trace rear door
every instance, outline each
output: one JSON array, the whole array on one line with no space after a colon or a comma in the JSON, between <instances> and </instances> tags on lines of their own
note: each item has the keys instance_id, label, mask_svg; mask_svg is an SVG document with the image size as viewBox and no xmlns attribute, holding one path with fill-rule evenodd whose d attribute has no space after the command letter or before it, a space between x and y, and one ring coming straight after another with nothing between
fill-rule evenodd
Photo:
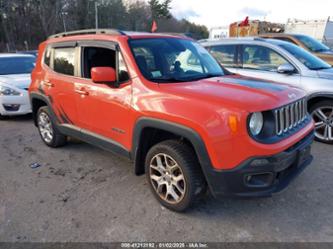
<instances>
[{"instance_id":1,"label":"rear door","mask_svg":"<svg viewBox=\"0 0 333 249\"><path fill-rule=\"evenodd\" d=\"M242 75L252 77L273 81L284 83L287 83L292 85L299 86L301 78L299 72L295 71L295 73L291 74L285 74L277 72L278 67L283 64L288 63L294 65L291 62L277 52L272 49L271 48L259 45L253 45L243 44L240 49L241 65L238 70L238 73Z\"/></svg>"},{"instance_id":2,"label":"rear door","mask_svg":"<svg viewBox=\"0 0 333 249\"><path fill-rule=\"evenodd\" d=\"M60 43L52 45L52 52L51 50L52 55L48 63L50 68L47 69L44 79L42 83L43 91L47 92L51 101L52 107L58 118L58 121L63 124L76 125L78 124L77 106L76 107L75 97L74 84L77 73L77 49L74 42L67 42L65 43Z\"/></svg>"}]
</instances>

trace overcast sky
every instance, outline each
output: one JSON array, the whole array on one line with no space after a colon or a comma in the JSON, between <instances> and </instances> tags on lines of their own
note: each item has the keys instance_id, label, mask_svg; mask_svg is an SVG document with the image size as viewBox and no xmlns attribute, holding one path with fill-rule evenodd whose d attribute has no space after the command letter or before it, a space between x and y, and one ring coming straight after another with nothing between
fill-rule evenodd
<instances>
[{"instance_id":1,"label":"overcast sky","mask_svg":"<svg viewBox=\"0 0 333 249\"><path fill-rule=\"evenodd\" d=\"M333 0L254 0L250 1L242 0L173 0L172 5L172 12L176 18L180 19L180 18L184 17L191 21L208 26L209 28L224 25L228 25L232 22L242 20L248 15L250 19L257 19L285 23L288 18L309 19L327 19L329 15L333 21Z\"/></svg>"}]
</instances>

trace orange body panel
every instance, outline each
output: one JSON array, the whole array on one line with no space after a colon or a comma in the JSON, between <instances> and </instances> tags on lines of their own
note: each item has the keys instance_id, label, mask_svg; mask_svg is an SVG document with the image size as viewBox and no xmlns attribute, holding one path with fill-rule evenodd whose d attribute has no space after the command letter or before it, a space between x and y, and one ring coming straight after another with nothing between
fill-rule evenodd
<instances>
[{"instance_id":1,"label":"orange body panel","mask_svg":"<svg viewBox=\"0 0 333 249\"><path fill-rule=\"evenodd\" d=\"M292 93L298 98L305 97L304 91L295 88L282 85L283 90L275 91L237 84L237 81L246 81L240 76L229 76L206 79L199 81L168 84L158 84L145 79L136 64L128 43L128 37L119 35L82 35L69 37L50 39L40 45L39 54L36 67L32 75L32 84L29 92L41 92L48 96L52 96L52 103L59 112L60 120L68 119L70 123L78 127L114 140L129 151L132 149L133 133L136 122L142 117L154 118L179 124L190 128L199 134L204 142L214 169L232 169L244 161L252 157L273 155L282 152L299 141L313 130L313 124L311 123L291 136L279 142L271 144L261 144L250 137L247 130L247 119L251 112L270 110L291 103L288 94ZM41 63L45 48L47 44L75 40L96 40L116 42L119 46L129 71L130 80L118 88L104 84L95 84L91 80L61 75L53 72ZM51 81L56 87L50 88L40 83L46 80ZM76 91L86 91L87 95L78 95ZM148 38L150 35L141 35L134 38ZM274 83L260 83L258 79L259 84L270 84L274 87ZM117 132L113 131L113 127L118 128ZM230 118L234 124L230 127Z\"/></svg>"}]
</instances>

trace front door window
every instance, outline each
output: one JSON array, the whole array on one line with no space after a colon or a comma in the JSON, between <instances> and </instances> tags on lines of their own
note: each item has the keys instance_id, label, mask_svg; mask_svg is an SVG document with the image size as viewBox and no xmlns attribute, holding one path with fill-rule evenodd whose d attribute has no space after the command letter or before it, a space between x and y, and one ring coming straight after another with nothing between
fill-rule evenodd
<instances>
[{"instance_id":1,"label":"front door window","mask_svg":"<svg viewBox=\"0 0 333 249\"><path fill-rule=\"evenodd\" d=\"M289 62L276 52L269 48L261 46L255 45L243 45L243 57L242 55L243 67L245 69L249 69L265 71L276 72L278 68L280 65L288 63Z\"/></svg>"}]
</instances>

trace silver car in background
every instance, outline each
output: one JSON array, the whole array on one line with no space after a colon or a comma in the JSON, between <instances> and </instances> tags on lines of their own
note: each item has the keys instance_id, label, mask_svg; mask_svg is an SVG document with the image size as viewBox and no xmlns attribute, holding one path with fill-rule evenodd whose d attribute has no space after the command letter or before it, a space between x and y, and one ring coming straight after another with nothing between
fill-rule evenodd
<instances>
[{"instance_id":1,"label":"silver car in background","mask_svg":"<svg viewBox=\"0 0 333 249\"><path fill-rule=\"evenodd\" d=\"M329 143L333 143L333 70L332 66L303 49L291 43L279 40L256 38L234 38L215 41L204 40L200 42L223 66L231 72L247 76L285 83L302 88L308 92L308 108L315 121L315 134L318 141Z\"/></svg>"}]
</instances>

